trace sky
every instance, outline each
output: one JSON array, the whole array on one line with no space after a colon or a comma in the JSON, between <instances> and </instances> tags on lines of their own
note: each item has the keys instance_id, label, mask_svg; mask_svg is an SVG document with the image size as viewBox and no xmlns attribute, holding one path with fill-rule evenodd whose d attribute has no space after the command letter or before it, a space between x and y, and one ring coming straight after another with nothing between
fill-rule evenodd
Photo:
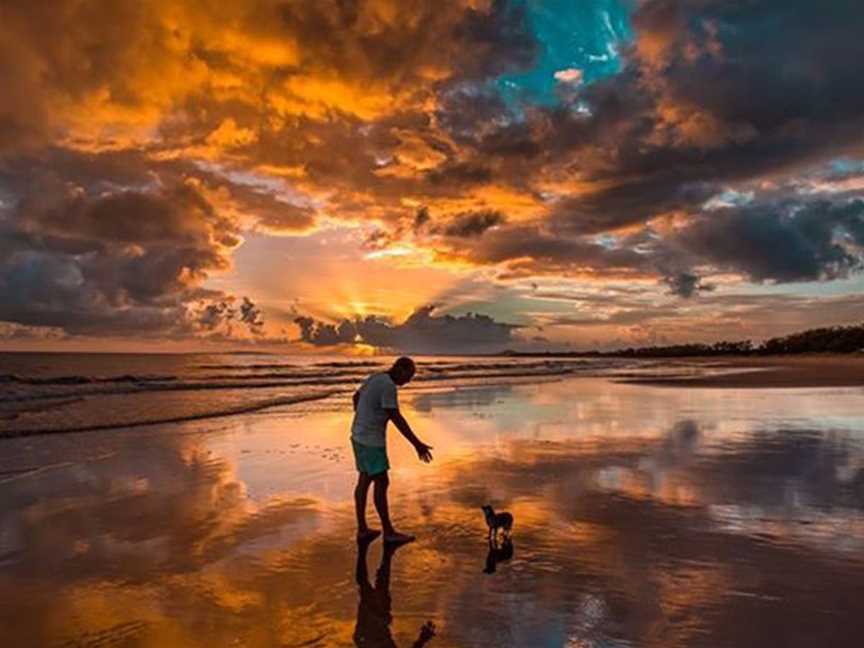
<instances>
[{"instance_id":1,"label":"sky","mask_svg":"<svg viewBox=\"0 0 864 648\"><path fill-rule=\"evenodd\" d=\"M0 14L0 349L169 351L255 348L294 352L487 352L507 348L576 350L778 336L811 327L856 323L864 319L864 96L859 63L864 57L864 10L858 1L760 0L240 0L224 4L192 0L57 0L51 4L6 0Z\"/></svg>"}]
</instances>

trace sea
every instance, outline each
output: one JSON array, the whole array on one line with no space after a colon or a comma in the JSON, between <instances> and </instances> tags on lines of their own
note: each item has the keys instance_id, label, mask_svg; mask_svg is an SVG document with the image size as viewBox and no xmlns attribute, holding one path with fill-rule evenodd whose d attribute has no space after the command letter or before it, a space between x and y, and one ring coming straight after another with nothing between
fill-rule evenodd
<instances>
[{"instance_id":1,"label":"sea","mask_svg":"<svg viewBox=\"0 0 864 648\"><path fill-rule=\"evenodd\" d=\"M864 388L719 388L649 384L631 379L731 371L710 361L598 358L418 357L418 375L399 393L400 406L418 436L433 447L434 462L424 463L394 429L388 434L390 512L398 530L417 536L410 544L356 543L355 464L348 438L352 414L350 394L368 374L386 369L394 358L241 354L137 355L132 354L0 354L0 436L0 491L0 647L116 647L299 648L425 646L429 648L800 648L861 646L864 630ZM490 542L483 505L513 516L512 534ZM367 521L380 525L370 500Z\"/></svg>"},{"instance_id":2,"label":"sea","mask_svg":"<svg viewBox=\"0 0 864 648\"><path fill-rule=\"evenodd\" d=\"M124 428L240 415L283 406L311 403L355 389L369 373L386 370L394 360L393 356L353 357L318 355L53 353L0 353L0 437ZM651 375L676 376L712 370L703 364L647 360L580 358L548 359L489 357L426 356L417 358L418 372L408 391L461 386L483 386L556 380L575 375L621 378Z\"/></svg>"}]
</instances>

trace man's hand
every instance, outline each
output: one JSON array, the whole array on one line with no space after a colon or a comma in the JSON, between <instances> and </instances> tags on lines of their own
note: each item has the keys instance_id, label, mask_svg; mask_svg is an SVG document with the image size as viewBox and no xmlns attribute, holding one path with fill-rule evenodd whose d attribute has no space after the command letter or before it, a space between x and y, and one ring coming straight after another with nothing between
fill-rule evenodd
<instances>
[{"instance_id":1,"label":"man's hand","mask_svg":"<svg viewBox=\"0 0 864 648\"><path fill-rule=\"evenodd\" d=\"M417 452L418 458L425 463L429 463L434 459L431 453L432 447L422 442L418 441L415 445L415 449Z\"/></svg>"},{"instance_id":2,"label":"man's hand","mask_svg":"<svg viewBox=\"0 0 864 648\"><path fill-rule=\"evenodd\" d=\"M397 408L386 409L388 416L393 422L402 435L414 446L420 460L426 463L431 462L433 458L431 453L432 447L420 441L412 431L410 426Z\"/></svg>"}]
</instances>

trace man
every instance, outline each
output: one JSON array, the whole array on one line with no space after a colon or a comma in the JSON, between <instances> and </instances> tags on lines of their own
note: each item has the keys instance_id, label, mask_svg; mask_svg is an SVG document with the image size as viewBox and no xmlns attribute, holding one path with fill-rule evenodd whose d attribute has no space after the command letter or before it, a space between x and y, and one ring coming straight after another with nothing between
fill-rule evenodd
<instances>
[{"instance_id":1,"label":"man","mask_svg":"<svg viewBox=\"0 0 864 648\"><path fill-rule=\"evenodd\" d=\"M419 440L399 410L397 396L397 387L407 384L414 376L416 369L414 361L407 357L400 357L388 371L371 375L353 395L354 415L351 438L359 478L355 491L355 502L358 528L357 533L358 541L368 541L378 536L381 532L367 526L365 513L369 485L374 484L374 503L382 524L385 542L404 543L414 540L413 536L397 532L390 521L387 495L389 462L386 450L386 431L388 421L392 421L401 434L413 445L420 459L427 463L432 460L431 447Z\"/></svg>"}]
</instances>

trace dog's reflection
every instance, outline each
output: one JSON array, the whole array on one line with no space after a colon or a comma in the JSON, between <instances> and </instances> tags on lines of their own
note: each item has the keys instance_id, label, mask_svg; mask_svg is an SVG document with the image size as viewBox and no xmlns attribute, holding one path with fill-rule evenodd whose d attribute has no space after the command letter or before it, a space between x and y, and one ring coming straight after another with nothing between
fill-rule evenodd
<instances>
[{"instance_id":1,"label":"dog's reflection","mask_svg":"<svg viewBox=\"0 0 864 648\"><path fill-rule=\"evenodd\" d=\"M359 601L355 631L353 637L356 646L360 648L398 648L392 637L390 626L393 618L391 613L392 601L390 591L391 562L396 551L404 544L385 544L380 565L376 574L374 588L369 581L367 565L367 554L370 541L358 543L358 554L355 574L359 592ZM418 639L412 644L412 648L423 648L435 635L435 626L430 620L421 627Z\"/></svg>"},{"instance_id":2,"label":"dog's reflection","mask_svg":"<svg viewBox=\"0 0 864 648\"><path fill-rule=\"evenodd\" d=\"M512 540L506 536L500 544L495 539L489 538L489 549L487 555L484 573L490 574L495 573L497 565L502 562L506 562L512 558L514 553L514 546Z\"/></svg>"}]
</instances>

